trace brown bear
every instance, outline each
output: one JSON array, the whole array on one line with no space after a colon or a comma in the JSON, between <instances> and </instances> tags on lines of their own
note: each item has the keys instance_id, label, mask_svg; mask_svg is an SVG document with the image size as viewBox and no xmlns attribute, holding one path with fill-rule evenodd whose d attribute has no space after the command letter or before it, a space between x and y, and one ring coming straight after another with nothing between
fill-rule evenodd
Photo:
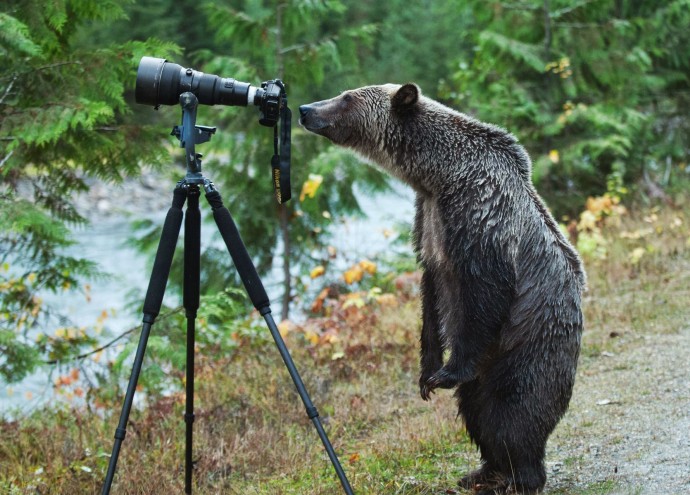
<instances>
[{"instance_id":1,"label":"brown bear","mask_svg":"<svg viewBox=\"0 0 690 495\"><path fill-rule=\"evenodd\" d=\"M469 435L481 452L482 468L461 478L460 485L483 493L539 493L546 481L544 460L546 440L566 410L573 390L583 326L580 297L587 281L579 256L560 230L531 183L531 160L514 136L502 129L476 120L421 95L418 85L386 85L349 90L334 98L300 106L300 123L308 130L354 150L411 186L417 195L414 228L415 249L422 269L421 396L426 401L435 388L455 388L460 412ZM449 354L444 364L444 350Z\"/></svg>"}]
</instances>

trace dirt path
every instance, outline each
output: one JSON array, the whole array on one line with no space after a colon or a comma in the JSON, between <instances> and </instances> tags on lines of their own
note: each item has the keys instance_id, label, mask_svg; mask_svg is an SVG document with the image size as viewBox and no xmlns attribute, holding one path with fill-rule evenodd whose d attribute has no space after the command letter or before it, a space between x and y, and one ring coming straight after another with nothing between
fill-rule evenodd
<instances>
[{"instance_id":1,"label":"dirt path","mask_svg":"<svg viewBox=\"0 0 690 495\"><path fill-rule=\"evenodd\" d=\"M672 334L650 334L616 342L613 352L603 352L594 357L581 357L578 379L569 411L550 439L547 454L549 477L546 494L607 494L634 495L661 494L690 494L690 328L686 324L683 330Z\"/></svg>"}]
</instances>

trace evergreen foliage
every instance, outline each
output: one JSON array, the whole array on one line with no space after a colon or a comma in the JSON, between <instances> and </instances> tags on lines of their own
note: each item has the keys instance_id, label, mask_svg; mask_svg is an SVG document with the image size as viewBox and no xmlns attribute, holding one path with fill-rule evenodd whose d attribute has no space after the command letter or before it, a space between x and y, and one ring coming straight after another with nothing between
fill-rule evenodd
<instances>
[{"instance_id":1,"label":"evergreen foliage","mask_svg":"<svg viewBox=\"0 0 690 495\"><path fill-rule=\"evenodd\" d=\"M347 153L303 133L296 123L299 104L333 96L344 89L368 84L418 82L427 95L441 99L460 110L509 129L525 144L534 160L534 181L558 215L580 212L587 197L608 190L620 193L641 185L672 201L687 177L690 83L690 0L508 0L351 2L294 0L128 1L62 0L47 3L36 0L8 0L0 10L0 57L4 62L0 88L0 379L19 380L43 360L59 361L95 343L91 332L73 326L41 301L40 293L87 289L83 282L100 275L93 263L68 254L72 228L87 222L72 199L87 190L93 178L113 183L139 173L140 166L170 163L169 148L178 144L173 138L161 139L179 118L179 108L164 108L158 113L134 105L130 97L140 56L167 57L185 66L252 83L279 77L286 82L293 119L293 199L283 207L275 203L269 163L273 150L273 130L259 126L257 108L199 107L198 124L218 126L218 133L197 150L204 154L204 173L216 182L262 274L282 268L282 317L299 289L299 278L315 265L327 265L329 228L343 215L361 215L355 190L368 194L386 189L386 178ZM216 314L206 332L227 348L218 322L241 315L239 302L215 295L227 287L240 285L225 249L213 243L204 247L202 266L203 311ZM159 373L150 385L154 391L171 384L162 378L171 363L180 364L178 317L174 317L162 337L153 340ZM158 240L157 225L141 223L150 229L138 244L151 246ZM182 166L167 168L172 182L184 174ZM181 280L178 255L171 281ZM97 382L113 385L105 374Z\"/></svg>"},{"instance_id":2,"label":"evergreen foliage","mask_svg":"<svg viewBox=\"0 0 690 495\"><path fill-rule=\"evenodd\" d=\"M207 169L229 201L231 212L238 218L243 236L251 240L249 248L261 273L265 273L271 268L274 257L281 256L283 291L281 317L286 319L290 302L294 294L294 282L301 272L313 266L312 254L323 255L329 225L337 216L360 213L354 193L355 184L369 190L381 190L387 185L384 176L341 152L325 151L327 144L306 135L297 125L297 107L337 81L340 89L346 88L347 76L359 70L359 58L364 55L376 30L375 25L363 24L356 27L341 24L346 8L341 2L273 1L245 1L229 5L212 3L207 5L211 33L215 33L217 46L232 46L229 56L204 50L195 54L205 71L227 75L256 84L262 80L279 78L287 82L288 99L293 110L293 162L291 174L294 198L284 205L277 205L273 195L269 161L273 152L273 131L258 125L257 114L254 109L234 108L214 109L203 114L222 130L209 145L217 159L209 162ZM311 174L319 175L320 187L310 195L299 194ZM337 154L342 160L321 158Z\"/></svg>"},{"instance_id":3,"label":"evergreen foliage","mask_svg":"<svg viewBox=\"0 0 690 495\"><path fill-rule=\"evenodd\" d=\"M534 157L534 180L552 207L561 213L574 213L580 210L586 198L606 191L608 183L634 184L644 177L655 176L666 186L676 177L684 173L688 150L688 122L684 115L690 95L690 56L688 52L690 13L688 0L646 1L604 0L539 0L483 2L470 1L475 21L474 49L458 58L458 69L443 85L443 94L467 112L507 128L518 135Z\"/></svg>"},{"instance_id":4,"label":"evergreen foliage","mask_svg":"<svg viewBox=\"0 0 690 495\"><path fill-rule=\"evenodd\" d=\"M37 337L37 330L59 322L43 304L39 293L46 291L77 290L84 279L97 275L97 268L91 262L63 253L72 242L68 227L85 223L85 218L74 206L74 196L87 190L90 176L113 183L138 172L141 162L155 164L165 157L164 149L151 133L129 119L125 91L133 84L136 65L142 54L152 52L173 53L178 50L171 44L154 41L97 46L80 46L73 43L74 33L84 22L122 17L124 13L119 2L94 1L54 2L14 1L4 4L0 19L0 53L5 66L0 81L0 178L0 214L2 221L0 232L0 356L0 377L9 380L19 380L45 356L59 360L70 348L59 344L65 340L76 347L93 341L84 331L74 331L58 339Z\"/></svg>"}]
</instances>

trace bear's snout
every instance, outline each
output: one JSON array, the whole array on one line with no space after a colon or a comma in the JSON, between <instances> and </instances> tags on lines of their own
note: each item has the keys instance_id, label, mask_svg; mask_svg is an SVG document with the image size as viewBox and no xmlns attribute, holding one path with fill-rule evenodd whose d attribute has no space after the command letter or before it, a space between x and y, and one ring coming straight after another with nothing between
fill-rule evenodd
<instances>
[{"instance_id":1,"label":"bear's snout","mask_svg":"<svg viewBox=\"0 0 690 495\"><path fill-rule=\"evenodd\" d=\"M324 106L324 102L316 102L308 104L302 105L299 107L300 117L299 122L303 127L312 132L319 133L318 131L322 129L327 128L329 123L323 118L323 109L319 110L320 107Z\"/></svg>"}]
</instances>

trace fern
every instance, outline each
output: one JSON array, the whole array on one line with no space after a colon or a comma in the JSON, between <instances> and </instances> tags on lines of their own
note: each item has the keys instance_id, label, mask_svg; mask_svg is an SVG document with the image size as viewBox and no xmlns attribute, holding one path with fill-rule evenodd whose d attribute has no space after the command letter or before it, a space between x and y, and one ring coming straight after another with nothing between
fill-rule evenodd
<instances>
[{"instance_id":1,"label":"fern","mask_svg":"<svg viewBox=\"0 0 690 495\"><path fill-rule=\"evenodd\" d=\"M495 32L485 31L480 34L479 40L483 45L498 48L499 51L507 54L518 61L524 62L536 72L543 73L546 63L539 54L543 50L541 46L533 45L516 40Z\"/></svg>"}]
</instances>

